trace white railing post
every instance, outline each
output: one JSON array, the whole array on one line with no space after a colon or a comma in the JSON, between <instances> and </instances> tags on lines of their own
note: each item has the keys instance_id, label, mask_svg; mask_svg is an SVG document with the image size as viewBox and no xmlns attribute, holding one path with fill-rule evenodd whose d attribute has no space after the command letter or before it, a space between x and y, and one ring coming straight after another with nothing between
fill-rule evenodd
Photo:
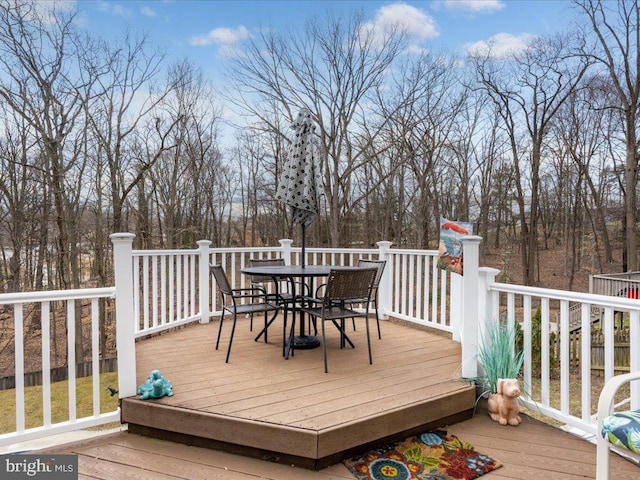
<instances>
[{"instance_id":1,"label":"white railing post","mask_svg":"<svg viewBox=\"0 0 640 480\"><path fill-rule=\"evenodd\" d=\"M499 299L498 292L491 292L491 285L495 282L500 270L488 267L480 267L478 270L479 275L478 282L478 331L477 333L479 341L485 338L485 334L488 323L497 321L499 317ZM479 371L482 371L482 365L478 364Z\"/></svg>"},{"instance_id":2,"label":"white railing post","mask_svg":"<svg viewBox=\"0 0 640 480\"><path fill-rule=\"evenodd\" d=\"M388 319L388 313L391 309L392 294L392 280L393 274L392 257L388 252L392 244L390 241L381 241L376 243L379 247L378 260L386 260L386 264L380 282L378 290L378 302L379 316L383 319Z\"/></svg>"},{"instance_id":3,"label":"white railing post","mask_svg":"<svg viewBox=\"0 0 640 480\"><path fill-rule=\"evenodd\" d=\"M200 323L203 324L209 323L210 318L209 295L210 290L209 285L210 274L209 273L209 248L212 242L207 240L201 240L195 243L197 243L199 247L199 297L200 319Z\"/></svg>"},{"instance_id":4,"label":"white railing post","mask_svg":"<svg viewBox=\"0 0 640 480\"><path fill-rule=\"evenodd\" d=\"M462 328L463 307L462 302L452 301L449 305L449 323L452 330L452 341L461 342L462 336L461 330ZM463 277L456 273L451 273L450 278L450 298L455 299L463 298Z\"/></svg>"},{"instance_id":5,"label":"white railing post","mask_svg":"<svg viewBox=\"0 0 640 480\"><path fill-rule=\"evenodd\" d=\"M134 315L132 243L136 235L129 233L116 233L110 235L114 248L114 267L116 299L115 303L116 317L116 339L118 370L118 389L120 398L136 395L136 361L134 324L137 320Z\"/></svg>"},{"instance_id":6,"label":"white railing post","mask_svg":"<svg viewBox=\"0 0 640 480\"><path fill-rule=\"evenodd\" d=\"M478 326L479 312L478 307L479 271L479 245L482 238L478 236L466 236L462 238L464 267L462 284L463 288L462 303L463 301L461 328L462 363L461 367L462 377L468 379L473 379L477 377L478 373Z\"/></svg>"},{"instance_id":7,"label":"white railing post","mask_svg":"<svg viewBox=\"0 0 640 480\"><path fill-rule=\"evenodd\" d=\"M291 249L293 241L294 240L288 239L280 239L279 242L281 246L282 252L282 257L285 261L286 266L287 265L291 265Z\"/></svg>"}]
</instances>

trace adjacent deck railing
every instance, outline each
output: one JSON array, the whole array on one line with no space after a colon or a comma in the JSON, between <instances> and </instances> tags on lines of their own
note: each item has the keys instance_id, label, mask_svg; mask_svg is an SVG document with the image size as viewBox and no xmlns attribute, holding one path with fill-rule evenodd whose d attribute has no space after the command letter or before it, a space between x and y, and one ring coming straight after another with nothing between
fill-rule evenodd
<instances>
[{"instance_id":1,"label":"adjacent deck railing","mask_svg":"<svg viewBox=\"0 0 640 480\"><path fill-rule=\"evenodd\" d=\"M591 332L592 312L594 307L602 312L601 326L604 339L604 381L614 376L614 313L623 314L628 319L630 334L629 365L632 372L640 369L640 301L634 299L505 284L495 282L496 269L480 269L481 283L488 292L482 322L500 318L519 323L522 327L525 358L523 376L525 394L522 400L526 406L549 417L591 434L596 434L596 422L593 416L598 404L592 400L591 349L591 335L582 335L579 371L571 370L570 339L570 310L577 308L581 311L582 332ZM540 329L540 365L533 365L533 336L532 317L539 308L541 316ZM552 369L550 346L551 325L559 318L558 332L560 348L558 364ZM632 408L640 408L640 381L631 384L630 400Z\"/></svg>"},{"instance_id":2,"label":"adjacent deck railing","mask_svg":"<svg viewBox=\"0 0 640 480\"><path fill-rule=\"evenodd\" d=\"M437 251L393 249L389 242L378 242L378 248L331 249L306 248L305 264L354 265L359 258L385 259L387 263L379 292L378 306L382 317L392 317L445 331L462 344L461 377L472 378L479 376L477 353L485 322L503 318L522 324L525 353L524 380L525 404L543 414L591 433L595 432L591 394L589 354L582 354L583 361L577 373L570 369L568 336L561 336L559 371L558 402L551 393L553 385L549 343L552 323L558 319L560 335L568 330L570 309L580 308L583 328L588 331L593 308L602 309L605 340L605 380L614 375L613 312L627 312L631 336L630 363L632 371L640 369L640 300L495 283L498 270L478 267L479 237L466 237L464 241L464 277L437 269ZM68 301L84 298L96 303L102 297L115 298L117 352L118 358L118 390L121 398L136 395L135 344L146 336L192 322L205 322L221 313L216 287L209 274L209 264L223 264L233 285L246 286L249 280L241 272L251 258L283 257L286 263L300 264L302 252L288 240L282 240L279 247L251 248L210 248L210 241L200 241L195 249L157 251L133 251L133 234L114 234L115 288L31 294L0 295L0 305L16 305L14 319L16 332L21 331L21 304L37 301L44 312L52 299ZM112 421L118 418L117 411L101 415L94 405L94 415L81 419L75 418L74 375L70 368L69 397L70 419L62 424L52 424L46 411L51 402L49 384L43 387L44 419L42 426L25 429L24 385L16 381L16 431L0 436L0 445ZM541 366L532 365L532 316L537 308L541 308ZM15 343L16 379L23 375L24 344L17 334ZM72 321L69 320L68 358L74 358ZM43 336L43 372L50 368L45 360L50 344ZM640 386L632 385L632 405L639 405ZM581 347L586 353L591 347L586 335ZM579 393L573 386L577 374L581 376ZM69 305L68 319L75 317ZM92 342L92 352L99 352Z\"/></svg>"},{"instance_id":3,"label":"adjacent deck railing","mask_svg":"<svg viewBox=\"0 0 640 480\"><path fill-rule=\"evenodd\" d=\"M0 446L47 436L119 421L119 411L101 412L100 397L106 393L101 391L100 377L99 318L99 303L101 299L113 299L115 295L115 288L97 288L91 289L5 294L0 295L0 307L13 309L13 342L15 386L15 432L0 434ZM52 352L53 343L59 341L51 336L51 325L56 319L57 312L63 312L66 326L66 346L66 359L76 359L76 311L84 305L89 306L90 330L89 338L92 368L92 403L91 414L79 417L76 392L76 375L75 362L69 362L67 385L68 411L66 420L53 423L52 418L52 384L50 376ZM30 406L26 400L26 389L24 380L26 352L25 345L25 317L35 315L39 317L38 325L41 337L41 347L40 351L42 375L41 404L34 410L33 399ZM27 416L27 411L42 410L42 424L33 426L33 419ZM54 303L63 304L63 308L52 308Z\"/></svg>"},{"instance_id":4,"label":"adjacent deck railing","mask_svg":"<svg viewBox=\"0 0 640 480\"><path fill-rule=\"evenodd\" d=\"M612 296L616 296L636 299L640 298L640 272L626 272L626 273L591 275L590 278L589 289L590 293Z\"/></svg>"}]
</instances>

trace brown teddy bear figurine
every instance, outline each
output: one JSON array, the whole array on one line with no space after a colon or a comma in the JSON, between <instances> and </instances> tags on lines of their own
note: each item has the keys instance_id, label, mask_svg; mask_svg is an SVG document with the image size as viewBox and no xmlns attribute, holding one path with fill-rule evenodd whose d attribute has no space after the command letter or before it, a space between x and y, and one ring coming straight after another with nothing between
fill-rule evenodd
<instances>
[{"instance_id":1,"label":"brown teddy bear figurine","mask_svg":"<svg viewBox=\"0 0 640 480\"><path fill-rule=\"evenodd\" d=\"M519 415L519 407L517 399L521 393L518 379L498 379L497 386L497 393L490 394L488 400L488 409L491 419L503 425L511 425L516 426L522 421Z\"/></svg>"}]
</instances>

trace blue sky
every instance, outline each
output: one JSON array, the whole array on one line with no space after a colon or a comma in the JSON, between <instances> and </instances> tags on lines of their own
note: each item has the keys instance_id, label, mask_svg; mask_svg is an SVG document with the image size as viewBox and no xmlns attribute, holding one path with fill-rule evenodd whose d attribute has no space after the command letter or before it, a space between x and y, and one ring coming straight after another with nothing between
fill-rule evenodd
<instances>
[{"instance_id":1,"label":"blue sky","mask_svg":"<svg viewBox=\"0 0 640 480\"><path fill-rule=\"evenodd\" d=\"M241 43L261 28L268 27L284 30L317 15L323 15L327 9L343 12L362 10L373 27L387 23L400 22L408 28L414 47L463 53L472 44L492 39L499 44L512 47L529 36L555 32L571 23L574 16L567 0L431 0L395 2L391 1L341 0L322 1L300 0L162 0L150 1L126 0L113 1L99 0L79 0L80 20L90 30L108 37L118 36L126 27L147 33L153 42L164 49L171 58L190 57L208 73L217 76L218 70Z\"/></svg>"}]
</instances>

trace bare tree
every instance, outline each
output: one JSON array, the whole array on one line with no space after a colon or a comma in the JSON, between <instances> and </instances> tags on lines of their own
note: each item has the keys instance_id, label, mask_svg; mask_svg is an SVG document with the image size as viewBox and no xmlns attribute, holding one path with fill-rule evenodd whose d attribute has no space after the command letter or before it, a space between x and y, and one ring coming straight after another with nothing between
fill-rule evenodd
<instances>
[{"instance_id":1,"label":"bare tree","mask_svg":"<svg viewBox=\"0 0 640 480\"><path fill-rule=\"evenodd\" d=\"M567 156L569 161L576 167L577 173L583 180L586 191L583 201L590 224L596 249L600 271L603 267L600 258L600 245L604 250L604 262L609 263L613 262L613 250L606 222L606 187L609 182L605 175L609 161L605 145L615 137L614 130L620 126L611 115L609 95L602 95L601 78L593 77L585 81L585 87L570 97L560 110L554 122L553 133L556 138L557 158Z\"/></svg>"},{"instance_id":2,"label":"bare tree","mask_svg":"<svg viewBox=\"0 0 640 480\"><path fill-rule=\"evenodd\" d=\"M625 213L626 235L625 240L626 260L624 264L625 271L638 271L637 222L637 195L636 191L638 179L638 115L640 104L640 6L638 1L619 0L615 2L598 0L573 0L578 10L584 14L595 37L596 49L585 49L585 55L599 66L609 78L618 100L616 107L620 109L624 120L626 158L624 179L625 185Z\"/></svg>"},{"instance_id":3,"label":"bare tree","mask_svg":"<svg viewBox=\"0 0 640 480\"><path fill-rule=\"evenodd\" d=\"M550 38L537 38L519 53L515 52L503 58L496 58L490 49L472 56L471 60L477 72L479 84L496 105L509 139L516 178L517 201L520 219L523 278L526 284L533 284L536 278L536 258L538 246L538 231L540 200L540 174L543 155L544 142L550 127L550 123L560 107L579 85L589 63L585 57L576 55L576 47L570 36L558 36Z\"/></svg>"},{"instance_id":4,"label":"bare tree","mask_svg":"<svg viewBox=\"0 0 640 480\"><path fill-rule=\"evenodd\" d=\"M131 173L138 170L136 159L132 157L127 144L135 134L137 126L155 116L154 109L161 103L171 89L171 86L161 92L153 92L153 81L158 75L163 57L158 51L151 50L146 38L134 38L129 32L112 44L104 42L96 43L95 48L83 50L84 73L94 71L100 73L86 99L84 104L88 121L91 127L105 172L108 176L109 192L109 200L113 210L112 226L109 231L120 231L124 228L122 211L128 194L132 189L131 180L140 177Z\"/></svg>"},{"instance_id":5,"label":"bare tree","mask_svg":"<svg viewBox=\"0 0 640 480\"><path fill-rule=\"evenodd\" d=\"M4 126L0 142L0 227L2 243L3 266L8 266L0 275L3 279L2 291L17 292L36 288L38 257L42 257L36 248L40 230L39 226L43 219L43 215L48 209L45 205L47 188L44 182L39 152L33 141L33 133L24 118L0 104L0 124Z\"/></svg>"},{"instance_id":6,"label":"bare tree","mask_svg":"<svg viewBox=\"0 0 640 480\"><path fill-rule=\"evenodd\" d=\"M205 81L201 70L189 61L183 60L169 66L167 82L171 89L156 111L171 128L167 142L172 146L158 157L157 163L147 174L159 214L155 217L154 226L158 227L157 238L158 244L173 247L184 245L191 245L205 234L203 210L210 189L218 188L218 179L210 183L203 182L201 172L219 164L219 156L216 131L219 114L213 100L215 96L209 84ZM152 150L145 155L155 155Z\"/></svg>"},{"instance_id":7,"label":"bare tree","mask_svg":"<svg viewBox=\"0 0 640 480\"><path fill-rule=\"evenodd\" d=\"M376 135L359 136L366 118L376 114L364 104L375 98L376 89L380 87L389 68L400 53L404 38L401 31L388 32L382 40L370 29L364 28L361 16L355 15L344 18L328 16L324 20L316 19L308 22L302 30L290 33L285 39L270 29L263 30L257 38L251 42L244 54L235 59L230 79L239 89L236 103L278 134L286 138L289 132L280 130L281 126L273 123L272 108L264 108L274 106L291 121L296 116L298 108L307 107L314 115L323 148L327 156L326 161L321 166L326 198L329 208L329 235L332 246L337 246L340 242L342 219L348 208L354 173L369 161L371 151L368 141Z\"/></svg>"}]
</instances>

